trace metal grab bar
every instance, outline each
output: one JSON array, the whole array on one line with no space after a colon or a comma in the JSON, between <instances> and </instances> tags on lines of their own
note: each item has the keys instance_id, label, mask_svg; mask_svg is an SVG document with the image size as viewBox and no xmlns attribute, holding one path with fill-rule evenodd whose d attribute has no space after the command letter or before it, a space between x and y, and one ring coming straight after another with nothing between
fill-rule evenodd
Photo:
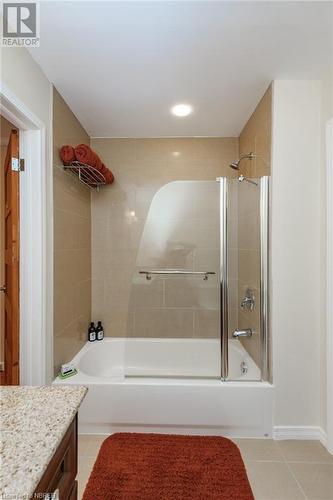
<instances>
[{"instance_id":1,"label":"metal grab bar","mask_svg":"<svg viewBox=\"0 0 333 500\"><path fill-rule=\"evenodd\" d=\"M142 274L146 275L146 280L151 280L151 275L196 275L203 276L204 281L208 280L209 275L215 275L216 273L212 271L196 271L177 269L163 269L157 270L154 269L150 270L140 270L138 274Z\"/></svg>"}]
</instances>

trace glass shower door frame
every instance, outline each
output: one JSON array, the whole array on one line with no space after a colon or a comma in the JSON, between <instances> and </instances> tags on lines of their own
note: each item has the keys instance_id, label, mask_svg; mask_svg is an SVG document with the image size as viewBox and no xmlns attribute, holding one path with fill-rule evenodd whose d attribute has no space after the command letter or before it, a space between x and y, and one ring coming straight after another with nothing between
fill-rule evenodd
<instances>
[{"instance_id":1,"label":"glass shower door frame","mask_svg":"<svg viewBox=\"0 0 333 500\"><path fill-rule=\"evenodd\" d=\"M220 277L220 305L221 353L221 379L225 382L228 378L228 366L229 362L228 345L228 267L227 258L228 260L227 241L227 230L228 216L227 212L228 202L228 180L225 176L217 179L220 187Z\"/></svg>"},{"instance_id":2,"label":"glass shower door frame","mask_svg":"<svg viewBox=\"0 0 333 500\"><path fill-rule=\"evenodd\" d=\"M269 176L260 177L260 284L260 359L261 381L270 381L269 346L269 236ZM217 178L220 188L220 294L220 334L221 346L221 381L228 381L229 363L228 343L229 339L228 324L228 238L227 230L228 228L228 183L229 179L225 177Z\"/></svg>"},{"instance_id":3,"label":"glass shower door frame","mask_svg":"<svg viewBox=\"0 0 333 500\"><path fill-rule=\"evenodd\" d=\"M263 381L270 381L269 347L269 180L269 176L265 176L260 179L260 318L261 350L261 376Z\"/></svg>"}]
</instances>

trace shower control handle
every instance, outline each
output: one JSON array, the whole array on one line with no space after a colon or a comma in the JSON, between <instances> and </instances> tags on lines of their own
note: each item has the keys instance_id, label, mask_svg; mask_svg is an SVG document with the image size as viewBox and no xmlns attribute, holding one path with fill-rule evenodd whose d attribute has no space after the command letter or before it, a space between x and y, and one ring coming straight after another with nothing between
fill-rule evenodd
<instances>
[{"instance_id":1,"label":"shower control handle","mask_svg":"<svg viewBox=\"0 0 333 500\"><path fill-rule=\"evenodd\" d=\"M249 287L246 291L245 297L242 300L240 306L243 310L247 309L248 310L253 311L255 303L254 291L250 288Z\"/></svg>"},{"instance_id":2,"label":"shower control handle","mask_svg":"<svg viewBox=\"0 0 333 500\"><path fill-rule=\"evenodd\" d=\"M246 297L241 301L241 305L239 306L243 309L246 309L253 310L254 306L254 299L250 297Z\"/></svg>"},{"instance_id":3,"label":"shower control handle","mask_svg":"<svg viewBox=\"0 0 333 500\"><path fill-rule=\"evenodd\" d=\"M252 330L249 328L246 329L236 330L233 332L233 338L246 337L252 337Z\"/></svg>"}]
</instances>

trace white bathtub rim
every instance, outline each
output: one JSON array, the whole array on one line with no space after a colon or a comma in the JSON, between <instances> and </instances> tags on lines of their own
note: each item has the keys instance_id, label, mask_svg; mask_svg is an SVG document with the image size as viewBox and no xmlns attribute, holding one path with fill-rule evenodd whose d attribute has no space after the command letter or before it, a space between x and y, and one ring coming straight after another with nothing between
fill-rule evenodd
<instances>
[{"instance_id":1,"label":"white bathtub rim","mask_svg":"<svg viewBox=\"0 0 333 500\"><path fill-rule=\"evenodd\" d=\"M189 339L135 338L111 337L105 337L102 341L86 342L85 344L70 362L77 368L78 373L72 377L63 380L56 377L53 383L58 384L80 384L84 385L105 384L109 383L116 384L141 384L156 385L160 384L165 385L200 385L204 386L224 383L229 384L245 384L251 386L248 384L262 385L267 383L257 379L245 379L247 378L229 380L225 381L218 377L204 377L160 376L145 376L147 375L125 377L122 373L120 374L106 377L89 375L78 368L82 357L92 348L100 343L119 342L124 344L128 341L135 340L135 342L143 343L152 341L157 343L166 340L175 343L184 343L184 341L190 343L194 340L199 343L216 343L217 339ZM250 363L252 363L256 366L254 362L241 343L237 340L229 339L232 344L234 349L250 359Z\"/></svg>"},{"instance_id":2,"label":"white bathtub rim","mask_svg":"<svg viewBox=\"0 0 333 500\"><path fill-rule=\"evenodd\" d=\"M266 381L258 381L248 380L240 381L234 380L226 381L222 379L180 378L173 378L159 377L161 378L145 377L113 378L107 377L103 378L91 377L85 375L80 378L79 374L64 380L57 378L51 384L72 385L83 385L87 387L101 385L134 385L157 386L159 385L172 387L186 387L190 386L197 387L228 387L233 388L237 387L258 388L266 389L275 387L274 385Z\"/></svg>"}]
</instances>

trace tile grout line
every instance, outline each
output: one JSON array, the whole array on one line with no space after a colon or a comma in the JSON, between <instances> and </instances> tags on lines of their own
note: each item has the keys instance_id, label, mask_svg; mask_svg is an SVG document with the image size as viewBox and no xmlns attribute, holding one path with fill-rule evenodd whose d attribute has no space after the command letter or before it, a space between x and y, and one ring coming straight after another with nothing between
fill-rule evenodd
<instances>
[{"instance_id":1,"label":"tile grout line","mask_svg":"<svg viewBox=\"0 0 333 500\"><path fill-rule=\"evenodd\" d=\"M292 476L296 482L301 492L306 500L309 500L304 491L300 483L296 477L288 462L285 462L288 469Z\"/></svg>"},{"instance_id":2,"label":"tile grout line","mask_svg":"<svg viewBox=\"0 0 333 500\"><path fill-rule=\"evenodd\" d=\"M284 462L286 465L291 475L295 481L300 491L304 497L304 499L308 500L308 498L305 493L302 487L291 468L281 447L277 441L277 446L283 458Z\"/></svg>"},{"instance_id":3,"label":"tile grout line","mask_svg":"<svg viewBox=\"0 0 333 500\"><path fill-rule=\"evenodd\" d=\"M329 465L333 467L333 463L332 462L324 461L311 461L293 460L288 460L290 461L286 461L286 463L293 464L293 463L298 464L303 464L320 465Z\"/></svg>"},{"instance_id":4,"label":"tile grout line","mask_svg":"<svg viewBox=\"0 0 333 500\"><path fill-rule=\"evenodd\" d=\"M244 457L242 457L245 464L246 463L277 463L282 464L286 462L283 460L279 460L261 459L247 459Z\"/></svg>"},{"instance_id":5,"label":"tile grout line","mask_svg":"<svg viewBox=\"0 0 333 500\"><path fill-rule=\"evenodd\" d=\"M279 441L277 439L276 443L281 454L285 462L290 464L291 463L313 464L328 465L332 465L333 467L333 460L300 460L290 459L288 460L285 455L282 448L279 444L279 443L284 441L283 440Z\"/></svg>"}]
</instances>

